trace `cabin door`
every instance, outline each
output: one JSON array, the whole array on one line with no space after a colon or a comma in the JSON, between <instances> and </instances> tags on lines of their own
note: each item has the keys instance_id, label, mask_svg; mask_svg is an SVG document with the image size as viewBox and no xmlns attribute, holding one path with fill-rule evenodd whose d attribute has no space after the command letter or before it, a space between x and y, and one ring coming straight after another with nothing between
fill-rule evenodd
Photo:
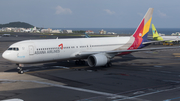
<instances>
[{"instance_id":1,"label":"cabin door","mask_svg":"<svg viewBox=\"0 0 180 101\"><path fill-rule=\"evenodd\" d=\"M29 55L34 55L34 48L31 44L29 47Z\"/></svg>"}]
</instances>

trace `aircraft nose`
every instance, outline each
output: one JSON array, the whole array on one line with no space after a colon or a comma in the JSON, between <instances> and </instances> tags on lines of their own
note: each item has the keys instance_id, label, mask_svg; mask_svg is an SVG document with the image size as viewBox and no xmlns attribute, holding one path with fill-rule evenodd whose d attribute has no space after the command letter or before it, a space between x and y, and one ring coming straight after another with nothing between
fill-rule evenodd
<instances>
[{"instance_id":1,"label":"aircraft nose","mask_svg":"<svg viewBox=\"0 0 180 101\"><path fill-rule=\"evenodd\" d=\"M10 56L10 53L6 51L2 54L2 56L3 58L9 60Z\"/></svg>"}]
</instances>

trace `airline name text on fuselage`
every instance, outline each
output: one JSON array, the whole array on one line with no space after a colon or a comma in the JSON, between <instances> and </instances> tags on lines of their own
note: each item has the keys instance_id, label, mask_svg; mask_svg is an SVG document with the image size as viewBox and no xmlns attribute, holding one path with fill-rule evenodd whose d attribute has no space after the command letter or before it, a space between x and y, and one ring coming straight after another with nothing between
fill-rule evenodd
<instances>
[{"instance_id":1,"label":"airline name text on fuselage","mask_svg":"<svg viewBox=\"0 0 180 101\"><path fill-rule=\"evenodd\" d=\"M38 54L36 55L41 54L45 54L56 53L60 53L60 50L56 49L58 50L47 50L39 51L35 51L35 54Z\"/></svg>"}]
</instances>

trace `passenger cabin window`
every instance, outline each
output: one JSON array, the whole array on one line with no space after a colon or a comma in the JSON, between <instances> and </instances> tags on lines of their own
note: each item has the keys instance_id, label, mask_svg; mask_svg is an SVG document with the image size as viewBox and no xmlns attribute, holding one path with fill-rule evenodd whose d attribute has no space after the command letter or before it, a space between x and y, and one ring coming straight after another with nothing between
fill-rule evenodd
<instances>
[{"instance_id":1,"label":"passenger cabin window","mask_svg":"<svg viewBox=\"0 0 180 101\"><path fill-rule=\"evenodd\" d=\"M19 51L19 48L15 47L12 47L8 48L8 50Z\"/></svg>"}]
</instances>

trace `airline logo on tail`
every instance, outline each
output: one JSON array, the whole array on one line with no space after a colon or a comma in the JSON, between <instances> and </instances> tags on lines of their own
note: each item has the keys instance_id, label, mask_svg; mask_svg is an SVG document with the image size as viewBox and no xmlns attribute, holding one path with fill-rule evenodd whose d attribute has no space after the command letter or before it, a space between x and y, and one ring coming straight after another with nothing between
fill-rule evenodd
<instances>
[{"instance_id":1,"label":"airline logo on tail","mask_svg":"<svg viewBox=\"0 0 180 101\"><path fill-rule=\"evenodd\" d=\"M153 10L153 8L149 8L146 14L142 20L140 24L137 29L133 35L135 37L141 37L141 38L149 32L149 30L152 18Z\"/></svg>"},{"instance_id":2,"label":"airline logo on tail","mask_svg":"<svg viewBox=\"0 0 180 101\"><path fill-rule=\"evenodd\" d=\"M154 9L153 8L149 8L146 14L142 20L138 27L133 35L133 36L135 39L135 40L132 46L128 48L130 49L127 50L134 49L135 49L143 47L142 45L141 47L142 41L143 43L143 38L147 39L147 34L149 31L150 26L152 18L153 11Z\"/></svg>"},{"instance_id":3,"label":"airline logo on tail","mask_svg":"<svg viewBox=\"0 0 180 101\"><path fill-rule=\"evenodd\" d=\"M153 30L153 34L154 34L158 31L155 30Z\"/></svg>"},{"instance_id":4,"label":"airline logo on tail","mask_svg":"<svg viewBox=\"0 0 180 101\"><path fill-rule=\"evenodd\" d=\"M132 50L144 47L145 45L142 44L142 43L147 41L147 34L149 31L150 26L152 18L153 10L154 10L153 8L149 8L147 12L140 23L136 30L132 36L133 37L135 38L131 40L133 40L135 41L131 43L133 44L126 50ZM124 52L119 55L123 55L121 54L125 55L123 54L128 54L131 52Z\"/></svg>"}]
</instances>

